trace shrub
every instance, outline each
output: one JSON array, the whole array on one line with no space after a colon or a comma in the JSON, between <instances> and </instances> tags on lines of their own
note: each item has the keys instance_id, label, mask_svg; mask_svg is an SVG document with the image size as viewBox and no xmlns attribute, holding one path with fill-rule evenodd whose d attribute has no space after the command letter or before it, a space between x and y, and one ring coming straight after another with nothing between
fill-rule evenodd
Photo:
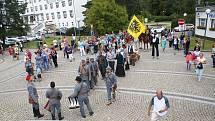
<instances>
[{"instance_id":1,"label":"shrub","mask_svg":"<svg viewBox=\"0 0 215 121\"><path fill-rule=\"evenodd\" d=\"M202 26L197 26L197 29L206 29L206 27Z\"/></svg>"},{"instance_id":2,"label":"shrub","mask_svg":"<svg viewBox=\"0 0 215 121\"><path fill-rule=\"evenodd\" d=\"M215 28L209 28L210 31L215 31Z\"/></svg>"},{"instance_id":3,"label":"shrub","mask_svg":"<svg viewBox=\"0 0 215 121\"><path fill-rule=\"evenodd\" d=\"M157 22L167 21L171 21L172 19L172 17L170 16L154 16L154 21Z\"/></svg>"}]
</instances>

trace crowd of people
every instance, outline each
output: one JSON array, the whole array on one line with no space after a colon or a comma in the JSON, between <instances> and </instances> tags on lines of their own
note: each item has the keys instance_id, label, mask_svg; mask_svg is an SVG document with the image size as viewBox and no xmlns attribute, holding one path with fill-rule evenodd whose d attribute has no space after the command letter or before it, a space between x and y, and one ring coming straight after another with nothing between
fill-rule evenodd
<instances>
[{"instance_id":1,"label":"crowd of people","mask_svg":"<svg viewBox=\"0 0 215 121\"><path fill-rule=\"evenodd\" d=\"M68 98L71 104L70 109L79 108L82 118L87 118L84 109L84 104L86 105L91 117L94 113L89 102L88 94L92 88L93 91L99 80L99 75L104 80L107 91L107 105L109 105L116 101L117 79L119 77L125 77L126 75L125 71L130 69L130 65L135 66L135 64L140 58L139 50L142 48L143 41L147 41L147 48L150 44L153 60L155 57L159 60L159 45L161 45L163 52L167 52L166 47L169 43L169 48L173 47L176 51L174 53L175 55L177 51L182 50L186 60L187 70L191 70L193 64L199 81L200 81L203 73L203 66L206 62L204 55L201 51L200 45L197 41L193 52L190 49L190 44L191 36L183 33L178 37L173 32L165 31L159 35L156 31L152 32L148 28L146 33L138 38L134 38L126 32L118 32L117 34L111 33L104 35L106 36L94 37L78 38L78 42L75 36L73 36L71 42L66 36L60 41L54 40L52 45L50 46L44 43L34 52L35 56L35 63L33 63L32 52L27 48L24 53L25 69L27 73L26 80L28 82L27 87L29 94L29 103L32 105L34 117L43 117L44 115L40 113L39 107L37 90L33 82L37 80L42 82L42 76L43 72L47 71L54 67L58 68L58 55L57 50L62 51L64 55L63 57L69 60L71 63L75 60L74 53L79 51L81 57L86 59L82 59L78 68L78 75L75 80L78 83L75 85L74 92ZM62 93L59 89L55 88L55 82L51 82L50 87L45 94L48 101L44 108L51 112L52 120L57 120L55 115L57 111L59 121L65 118L61 115L61 105L60 101L62 98ZM150 116L151 107L153 106L153 112L151 116L152 120L156 120L167 112L169 105L168 99L164 96L161 90L158 90L155 97L151 100L148 112ZM16 45L8 48L8 51L11 56L19 61L19 54L22 50ZM212 49L213 67L215 67L215 43Z\"/></svg>"}]
</instances>

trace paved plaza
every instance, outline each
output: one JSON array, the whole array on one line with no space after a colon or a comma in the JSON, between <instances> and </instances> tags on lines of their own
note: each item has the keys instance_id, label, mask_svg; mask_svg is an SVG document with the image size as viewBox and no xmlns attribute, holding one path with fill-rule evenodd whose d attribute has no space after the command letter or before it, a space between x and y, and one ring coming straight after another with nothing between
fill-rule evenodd
<instances>
[{"instance_id":1,"label":"paved plaza","mask_svg":"<svg viewBox=\"0 0 215 121\"><path fill-rule=\"evenodd\" d=\"M77 70L81 59L85 59L85 57L80 57L78 52L75 53L75 62L69 62L69 60L63 58L63 53L59 51L59 68L53 68L42 74L43 79L42 82L35 82L39 92L39 100L41 112L46 115L40 120L47 120L52 118L49 112L43 109L44 104L48 101L45 97L45 91L51 81L55 81L57 86L63 92L62 107L62 113L66 120L79 121L79 120L92 121L148 121L151 119L147 115L147 108L152 97L155 93L155 89L162 89L165 96L170 100L170 108L167 115L161 121L215 121L215 70L212 66L212 61L210 57L210 53L205 53L207 63L204 67L204 74L201 82L197 81L193 66L191 71L186 70L185 58L183 56L183 52L179 51L175 56L173 50L168 48L165 53L161 51L159 59L152 59L151 55L151 51L146 51L140 50L141 57L135 66L130 66L130 70L126 72L126 77L118 78L118 84L117 101L110 106L106 106L106 90L104 81L99 77L98 85L95 90L90 92L90 102L96 115L90 116L88 114L86 119L81 119L79 109L75 109L71 110L68 108L69 104L67 98L72 92L72 90L76 82L74 80L78 73ZM20 61L13 61L9 56L0 57L0 121L10 121L33 120L38 119L33 117L31 106L28 102L28 94L26 90L25 72L23 58L23 54Z\"/></svg>"}]
</instances>

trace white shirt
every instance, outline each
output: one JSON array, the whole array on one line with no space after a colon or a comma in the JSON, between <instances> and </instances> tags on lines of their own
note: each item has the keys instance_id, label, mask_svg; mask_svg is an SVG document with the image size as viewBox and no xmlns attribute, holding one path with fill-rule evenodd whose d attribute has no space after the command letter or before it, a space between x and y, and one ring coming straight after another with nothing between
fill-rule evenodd
<instances>
[{"instance_id":1,"label":"white shirt","mask_svg":"<svg viewBox=\"0 0 215 121\"><path fill-rule=\"evenodd\" d=\"M160 111L161 110L165 109L166 105L165 103L165 99L163 98L159 100L157 97L154 97L154 106L153 111L156 112Z\"/></svg>"}]
</instances>

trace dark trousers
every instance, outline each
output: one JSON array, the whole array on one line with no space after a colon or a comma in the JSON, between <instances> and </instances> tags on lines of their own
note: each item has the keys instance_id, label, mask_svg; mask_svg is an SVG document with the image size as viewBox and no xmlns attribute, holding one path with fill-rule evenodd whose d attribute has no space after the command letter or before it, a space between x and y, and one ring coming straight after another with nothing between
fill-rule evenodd
<instances>
[{"instance_id":1,"label":"dark trousers","mask_svg":"<svg viewBox=\"0 0 215 121\"><path fill-rule=\"evenodd\" d=\"M213 59L213 67L215 67L215 57L211 58Z\"/></svg>"},{"instance_id":2,"label":"dark trousers","mask_svg":"<svg viewBox=\"0 0 215 121\"><path fill-rule=\"evenodd\" d=\"M154 44L153 42L152 47L152 55L154 58L155 54L155 48L156 50L156 54L157 58L159 55L159 51L158 44Z\"/></svg>"},{"instance_id":3,"label":"dark trousers","mask_svg":"<svg viewBox=\"0 0 215 121\"><path fill-rule=\"evenodd\" d=\"M57 67L58 67L57 59L58 58L53 56L53 58L52 56L53 62L56 68Z\"/></svg>"},{"instance_id":4,"label":"dark trousers","mask_svg":"<svg viewBox=\"0 0 215 121\"><path fill-rule=\"evenodd\" d=\"M108 61L108 63L114 73L115 70L114 68L115 62L113 61Z\"/></svg>"},{"instance_id":5,"label":"dark trousers","mask_svg":"<svg viewBox=\"0 0 215 121\"><path fill-rule=\"evenodd\" d=\"M99 65L99 69L103 78L105 77L106 70L105 66L101 65Z\"/></svg>"},{"instance_id":6,"label":"dark trousers","mask_svg":"<svg viewBox=\"0 0 215 121\"><path fill-rule=\"evenodd\" d=\"M144 42L144 51L146 47L148 51L148 42Z\"/></svg>"}]
</instances>

